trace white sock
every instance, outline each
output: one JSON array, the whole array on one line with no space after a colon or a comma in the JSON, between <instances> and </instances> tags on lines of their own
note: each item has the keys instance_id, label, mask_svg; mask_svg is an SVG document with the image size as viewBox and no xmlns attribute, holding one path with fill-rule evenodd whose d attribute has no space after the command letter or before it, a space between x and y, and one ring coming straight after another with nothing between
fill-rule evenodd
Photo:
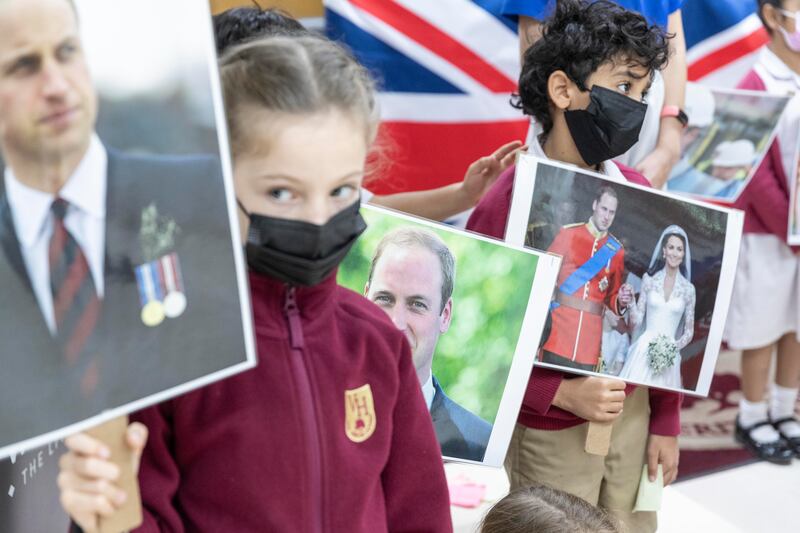
<instances>
[{"instance_id":1,"label":"white sock","mask_svg":"<svg viewBox=\"0 0 800 533\"><path fill-rule=\"evenodd\" d=\"M768 405L766 401L754 402L750 402L742 398L739 405L739 420L742 427L747 428L764 421L768 421ZM750 432L750 436L759 443L773 442L779 440L780 435L771 425L765 425Z\"/></svg>"},{"instance_id":2,"label":"white sock","mask_svg":"<svg viewBox=\"0 0 800 533\"><path fill-rule=\"evenodd\" d=\"M795 410L798 394L798 389L787 388L773 383L770 400L769 414L772 420L778 420L784 418L796 416ZM780 430L788 437L791 438L800 437L800 423L793 421L781 424Z\"/></svg>"}]
</instances>

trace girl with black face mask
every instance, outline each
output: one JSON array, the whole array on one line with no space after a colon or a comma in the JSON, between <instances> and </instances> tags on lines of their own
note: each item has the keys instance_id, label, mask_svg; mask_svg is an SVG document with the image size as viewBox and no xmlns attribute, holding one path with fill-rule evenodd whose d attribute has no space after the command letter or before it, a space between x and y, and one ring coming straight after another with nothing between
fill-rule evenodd
<instances>
[{"instance_id":1,"label":"girl with black face mask","mask_svg":"<svg viewBox=\"0 0 800 533\"><path fill-rule=\"evenodd\" d=\"M377 306L336 284L335 269L366 225L359 213L359 192L378 117L371 81L364 69L339 47L318 37L278 37L252 42L233 49L221 59L221 71L234 164L234 180L248 264L259 364L255 369L133 415L128 440L136 455L142 454L139 475L147 531L321 531L374 532L400 530L451 531L447 489L439 448L404 336ZM102 444L82 434L67 440L70 451L62 463L62 502L76 523L87 532L96 531L98 516L111 514L125 497L113 483L114 477Z\"/></svg>"}]
</instances>

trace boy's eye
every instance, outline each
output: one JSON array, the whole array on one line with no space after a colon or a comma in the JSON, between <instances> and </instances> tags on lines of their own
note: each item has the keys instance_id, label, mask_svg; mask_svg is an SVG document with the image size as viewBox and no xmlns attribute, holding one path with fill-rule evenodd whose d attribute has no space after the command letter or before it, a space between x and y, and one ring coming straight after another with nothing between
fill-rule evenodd
<instances>
[{"instance_id":1,"label":"boy's eye","mask_svg":"<svg viewBox=\"0 0 800 533\"><path fill-rule=\"evenodd\" d=\"M622 93L627 95L631 90L631 84L627 82L623 82L625 83L620 83L617 87Z\"/></svg>"},{"instance_id":2,"label":"boy's eye","mask_svg":"<svg viewBox=\"0 0 800 533\"><path fill-rule=\"evenodd\" d=\"M347 199L351 198L356 191L356 188L351 185L344 185L334 189L331 193L332 197L343 199Z\"/></svg>"}]
</instances>

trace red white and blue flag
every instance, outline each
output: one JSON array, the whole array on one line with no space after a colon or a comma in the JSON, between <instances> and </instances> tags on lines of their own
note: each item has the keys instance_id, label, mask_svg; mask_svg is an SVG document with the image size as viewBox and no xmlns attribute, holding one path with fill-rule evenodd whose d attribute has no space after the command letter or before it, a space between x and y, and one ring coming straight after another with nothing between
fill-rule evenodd
<instances>
[{"instance_id":1,"label":"red white and blue flag","mask_svg":"<svg viewBox=\"0 0 800 533\"><path fill-rule=\"evenodd\" d=\"M510 140L526 138L528 121L509 104L519 74L519 47L515 22L498 14L503 0L325 0L327 34L347 44L359 60L373 72L379 82L382 119L381 135L388 146L391 164L369 189L378 194L437 187L461 180L468 164ZM767 37L756 14L756 0L686 0L682 10L688 49L689 79L720 87L734 87L754 62L753 52L766 42Z\"/></svg>"},{"instance_id":2,"label":"red white and blue flag","mask_svg":"<svg viewBox=\"0 0 800 533\"><path fill-rule=\"evenodd\" d=\"M515 91L519 69L519 46L514 24L492 13L501 2L461 0L325 0L327 34L349 45L359 60L377 76L381 93L382 135L388 142L391 164L378 182L369 186L374 193L382 193L433 188L461 180L468 165L477 158L489 154L501 145L512 140L525 138L528 124L520 112L509 105L510 96Z\"/></svg>"},{"instance_id":3,"label":"red white and blue flag","mask_svg":"<svg viewBox=\"0 0 800 533\"><path fill-rule=\"evenodd\" d=\"M757 14L757 0L686 0L682 9L683 19L688 51L689 81L699 81L706 85L724 88L734 88L754 63L757 50L768 41L768 36Z\"/></svg>"}]
</instances>

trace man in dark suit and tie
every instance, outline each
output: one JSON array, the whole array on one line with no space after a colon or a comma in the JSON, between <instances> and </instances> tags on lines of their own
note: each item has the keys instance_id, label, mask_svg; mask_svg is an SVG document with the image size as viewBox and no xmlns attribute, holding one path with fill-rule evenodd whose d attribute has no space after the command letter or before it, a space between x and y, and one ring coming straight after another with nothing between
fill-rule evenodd
<instances>
[{"instance_id":1,"label":"man in dark suit and tie","mask_svg":"<svg viewBox=\"0 0 800 533\"><path fill-rule=\"evenodd\" d=\"M131 157L106 146L94 131L99 102L84 58L76 12L70 0L5 0L0 3L0 151L5 164L0 185L0 448L79 422L85 418L246 361L233 251L220 163L215 157Z\"/></svg>"},{"instance_id":2,"label":"man in dark suit and tie","mask_svg":"<svg viewBox=\"0 0 800 533\"><path fill-rule=\"evenodd\" d=\"M455 259L445 243L432 232L411 227L398 229L386 235L379 244L373 257L365 293L368 298L387 312L397 327L406 333L412 349L413 360L425 399L429 407L443 455L478 461L483 459L492 429L491 425L447 397L432 372L432 364L439 336L449 330L453 309L453 292L455 276Z\"/></svg>"}]
</instances>

